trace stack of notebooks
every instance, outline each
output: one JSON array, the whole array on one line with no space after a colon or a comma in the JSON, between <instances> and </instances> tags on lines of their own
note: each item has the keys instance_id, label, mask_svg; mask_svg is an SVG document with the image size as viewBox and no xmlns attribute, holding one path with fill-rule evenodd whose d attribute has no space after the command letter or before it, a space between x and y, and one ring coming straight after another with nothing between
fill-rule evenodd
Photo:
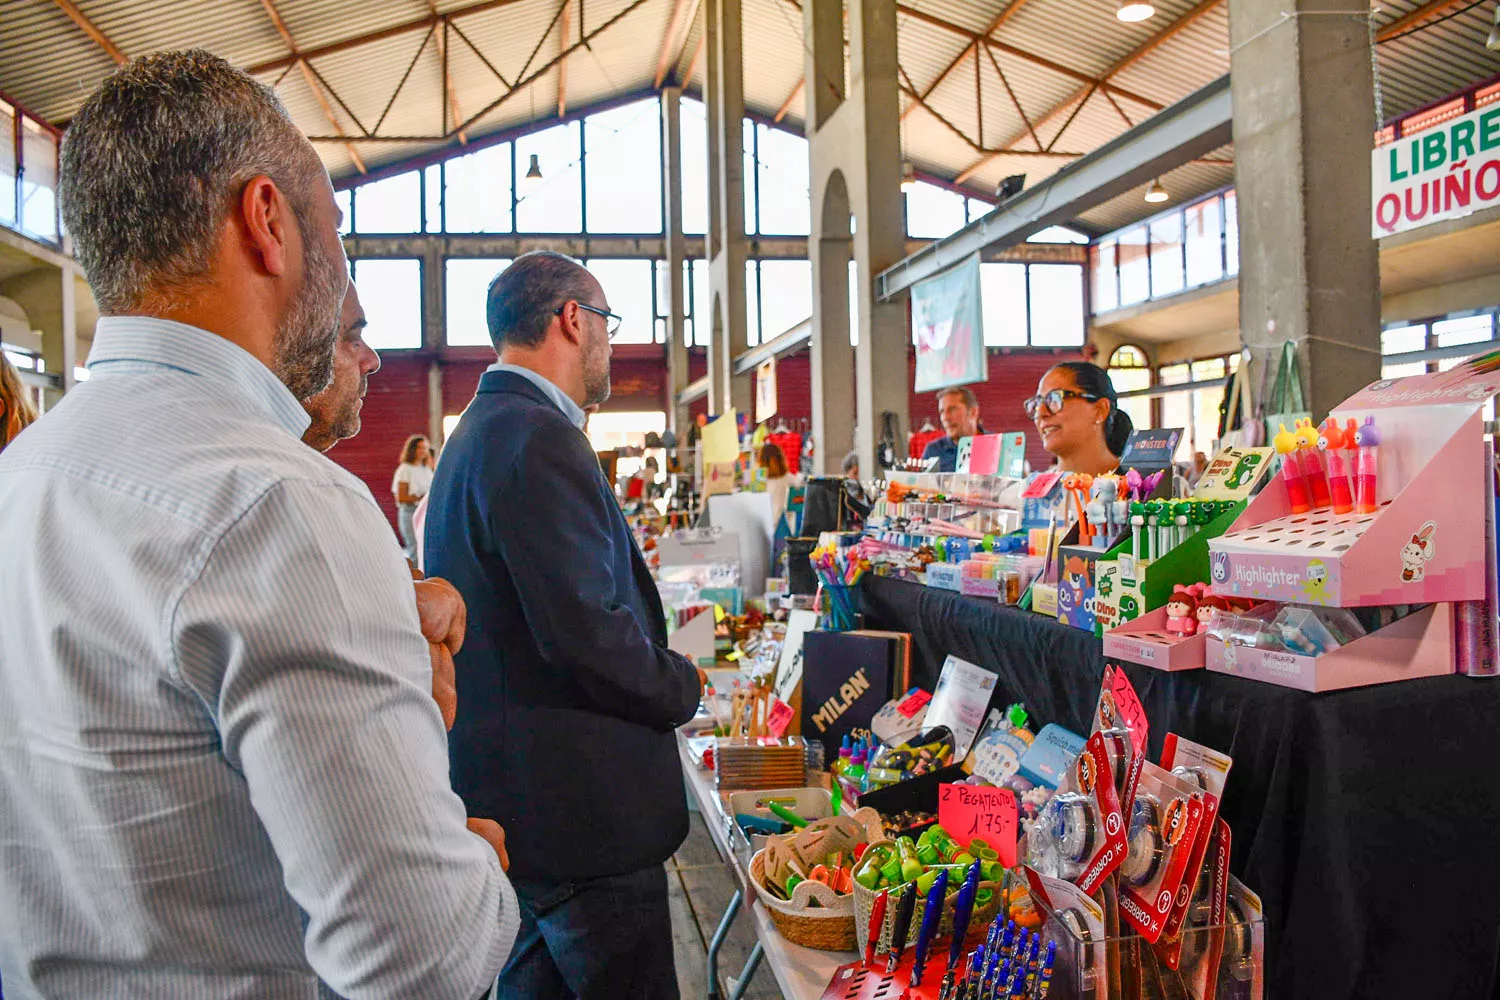
<instances>
[{"instance_id":1,"label":"stack of notebooks","mask_svg":"<svg viewBox=\"0 0 1500 1000\"><path fill-rule=\"evenodd\" d=\"M737 737L719 738L715 744L714 757L717 789L722 792L779 788L805 787L810 764L807 743L799 736L786 736L781 738L763 737Z\"/></svg>"}]
</instances>

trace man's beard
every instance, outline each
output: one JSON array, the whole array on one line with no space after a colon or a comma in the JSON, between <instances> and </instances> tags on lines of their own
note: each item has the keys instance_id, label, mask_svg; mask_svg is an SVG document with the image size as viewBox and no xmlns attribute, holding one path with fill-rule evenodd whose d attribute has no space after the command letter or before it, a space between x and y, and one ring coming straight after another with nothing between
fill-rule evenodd
<instances>
[{"instance_id":1,"label":"man's beard","mask_svg":"<svg viewBox=\"0 0 1500 1000\"><path fill-rule=\"evenodd\" d=\"M608 346L586 359L584 374L585 407L599 405L607 401L611 394L609 351Z\"/></svg>"},{"instance_id":2,"label":"man's beard","mask_svg":"<svg viewBox=\"0 0 1500 1000\"><path fill-rule=\"evenodd\" d=\"M310 228L298 216L298 223L302 233L305 252L304 282L279 324L273 350L273 371L300 402L328 388L333 376L335 343L338 335L338 320L348 278L310 233Z\"/></svg>"}]
</instances>

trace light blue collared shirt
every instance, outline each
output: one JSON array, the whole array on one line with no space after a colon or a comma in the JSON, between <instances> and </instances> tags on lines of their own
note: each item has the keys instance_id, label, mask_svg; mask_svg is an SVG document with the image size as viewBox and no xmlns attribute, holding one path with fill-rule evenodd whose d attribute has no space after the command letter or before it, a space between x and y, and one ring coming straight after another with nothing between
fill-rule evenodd
<instances>
[{"instance_id":1,"label":"light blue collared shirt","mask_svg":"<svg viewBox=\"0 0 1500 1000\"><path fill-rule=\"evenodd\" d=\"M309 421L300 404L261 362L231 342L190 326L142 318L101 319L86 381L0 453L0 892L0 977L7 1000L62 996L300 1000L337 995L390 998L478 996L508 957L519 921L515 896L490 846L465 829L465 805L450 790L446 732L431 693L431 671L406 566L387 523L363 483L299 441Z\"/></svg>"},{"instance_id":2,"label":"light blue collared shirt","mask_svg":"<svg viewBox=\"0 0 1500 1000\"><path fill-rule=\"evenodd\" d=\"M550 380L538 373L530 369L497 361L486 369L487 372L507 372L519 375L529 380L541 390L561 411L575 427L582 430L587 416L581 407Z\"/></svg>"}]
</instances>

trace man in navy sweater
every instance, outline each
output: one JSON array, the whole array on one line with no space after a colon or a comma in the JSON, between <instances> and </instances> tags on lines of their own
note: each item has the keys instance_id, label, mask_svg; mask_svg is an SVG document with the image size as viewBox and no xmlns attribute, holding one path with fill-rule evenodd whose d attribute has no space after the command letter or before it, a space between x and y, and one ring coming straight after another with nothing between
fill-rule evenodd
<instances>
[{"instance_id":1,"label":"man in navy sweater","mask_svg":"<svg viewBox=\"0 0 1500 1000\"><path fill-rule=\"evenodd\" d=\"M661 599L582 427L585 409L609 398L610 337L618 324L597 281L576 261L552 252L531 252L516 259L489 287L486 322L498 353L441 456L425 522L425 568L455 584L468 605L468 632L457 661L458 713L450 738L453 785L473 815L491 816L506 828L512 880L521 903L522 926L496 995L508 998L676 996L664 863L685 838L689 824L673 731L695 715L704 675L684 657L668 650Z\"/></svg>"}]
</instances>

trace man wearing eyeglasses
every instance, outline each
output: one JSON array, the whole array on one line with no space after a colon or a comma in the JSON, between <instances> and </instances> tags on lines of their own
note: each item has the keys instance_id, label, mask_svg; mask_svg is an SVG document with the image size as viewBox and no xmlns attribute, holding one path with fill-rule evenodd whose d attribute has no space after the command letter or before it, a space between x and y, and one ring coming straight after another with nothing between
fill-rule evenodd
<instances>
[{"instance_id":1,"label":"man wearing eyeglasses","mask_svg":"<svg viewBox=\"0 0 1500 1000\"><path fill-rule=\"evenodd\" d=\"M943 472L956 472L958 443L961 438L984 433L979 420L979 405L975 394L967 387L960 386L943 390L937 396L940 420L945 435L929 443L922 454L923 460L937 459L937 465L930 471Z\"/></svg>"},{"instance_id":2,"label":"man wearing eyeglasses","mask_svg":"<svg viewBox=\"0 0 1500 1000\"><path fill-rule=\"evenodd\" d=\"M696 715L704 673L669 649L659 595L584 431L585 411L610 396L610 337L619 324L599 284L579 263L557 253L535 252L518 257L489 287L486 320L500 359L486 371L439 463L425 524L425 568L455 584L468 606L468 632L456 662L459 709L449 740L453 786L475 815L491 816L506 829L511 878L521 905L521 929L498 986L498 998L661 997L677 993L664 863L685 839L688 823L673 730Z\"/></svg>"}]
</instances>

